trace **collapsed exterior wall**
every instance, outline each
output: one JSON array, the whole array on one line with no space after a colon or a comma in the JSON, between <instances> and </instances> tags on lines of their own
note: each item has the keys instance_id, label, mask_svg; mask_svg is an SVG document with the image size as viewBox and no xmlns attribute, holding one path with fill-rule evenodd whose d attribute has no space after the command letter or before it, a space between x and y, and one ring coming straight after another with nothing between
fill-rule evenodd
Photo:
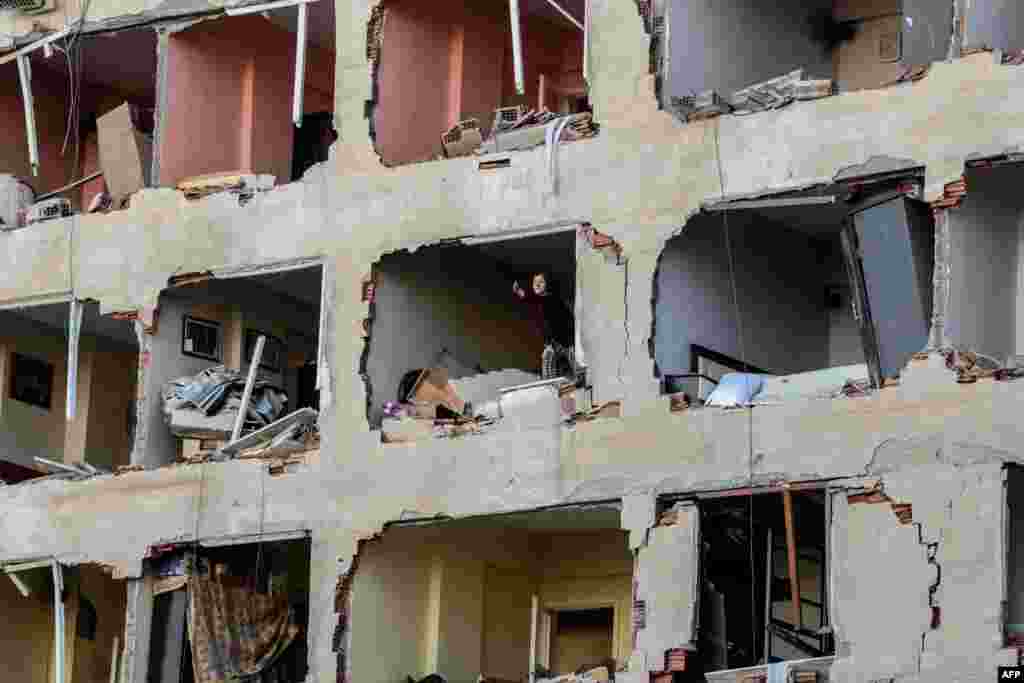
<instances>
[{"instance_id":1,"label":"collapsed exterior wall","mask_svg":"<svg viewBox=\"0 0 1024 683\"><path fill-rule=\"evenodd\" d=\"M237 461L165 468L79 482L51 480L0 489L0 561L46 556L116 565L121 576L140 577L142 559L152 545L301 529L312 531L310 681L336 681L340 650L331 644L339 619L332 605L336 580L357 554L357 543L405 513L467 515L560 504L797 480L852 477L892 455L893 496L914 503L924 537L899 524L888 508L838 504L832 523L837 558L850 560L833 582L839 646L835 676L946 680L944 666L988 676L993 661L1009 656L993 636L1001 595L967 586L981 567L991 587L1002 570L992 467L941 471L970 496L927 491L935 471L905 468L931 463L937 451L971 459L982 453L998 462L1024 459L1018 410L1024 384L956 385L938 357L915 363L896 386L858 402L807 401L742 411L670 414L657 388L648 351L653 274L662 246L706 200L830 180L839 170L884 154L911 159L926 167L926 198L935 198L946 181L961 175L967 155L1002 153L1024 142L1023 67L997 66L987 54L935 66L927 79L900 88L846 95L743 118L724 118L683 126L656 108L641 21L630 2L592 2L591 98L604 125L601 136L560 148L560 193L550 193L544 149L515 154L506 170L481 174L475 160L454 160L395 169L382 169L369 141L362 105L370 93L363 39L367 3L354 3L338 13L338 106L339 138L330 161L308 172L304 179L240 207L226 195L189 203L173 190L142 191L127 210L102 216L77 216L5 235L0 265L0 301L11 302L73 290L76 297L100 300L106 311L153 309L170 275L321 255L338 288L329 308L330 409L323 413L321 458L293 475L269 478L262 463ZM358 282L383 253L471 234L489 234L568 222L591 222L622 245L626 268L612 269L594 253L578 260L584 346L600 399L624 401L622 418L415 445L385 445L368 427L358 366L363 341L349 330L361 316ZM654 529L640 553L642 577L647 556L658 565L649 592L648 658L691 639L683 630L693 603L675 592L663 621L659 595L675 590L658 555L694 541L694 528ZM948 531L934 559L945 568L941 584L942 627L931 629L928 588L934 581L926 545ZM906 620L877 633L871 606L901 605ZM903 559L895 585L864 599L887 575L890 548Z\"/></svg>"}]
</instances>

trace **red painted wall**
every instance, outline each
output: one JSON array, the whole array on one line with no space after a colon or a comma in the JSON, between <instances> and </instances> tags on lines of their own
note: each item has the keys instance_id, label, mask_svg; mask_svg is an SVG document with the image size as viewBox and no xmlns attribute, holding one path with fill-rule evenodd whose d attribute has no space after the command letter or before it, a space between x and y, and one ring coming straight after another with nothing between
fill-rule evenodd
<instances>
[{"instance_id":1,"label":"red painted wall","mask_svg":"<svg viewBox=\"0 0 1024 683\"><path fill-rule=\"evenodd\" d=\"M290 181L293 135L291 115L294 63L294 35L259 16L241 16L206 22L171 36L167 46L167 102L160 145L160 185L171 186L189 176L238 170L276 175L279 184ZM304 108L308 112L333 109L334 53L311 47L307 51L307 61Z\"/></svg>"},{"instance_id":2,"label":"red painted wall","mask_svg":"<svg viewBox=\"0 0 1024 683\"><path fill-rule=\"evenodd\" d=\"M398 0L388 4L378 78L378 97L375 114L376 144L384 163L392 165L429 160L441 154L440 134L454 123L467 118L477 118L485 131L490 128L494 109L516 100L511 43L507 5L503 3L484 3L479 0ZM536 105L540 73L561 79L579 78L582 62L582 32L524 16L522 24L526 94L531 107Z\"/></svg>"},{"instance_id":3,"label":"red painted wall","mask_svg":"<svg viewBox=\"0 0 1024 683\"><path fill-rule=\"evenodd\" d=\"M58 188L73 179L74 155L72 151L62 157L61 150L66 130L67 104L67 90L65 81L39 67L33 68L32 81L35 117L39 143L40 175L33 178L30 166L23 104L20 91L20 82L16 65L12 62L0 67L0 81L6 85L0 89L0 143L0 173L10 173L26 179L39 194Z\"/></svg>"}]
</instances>

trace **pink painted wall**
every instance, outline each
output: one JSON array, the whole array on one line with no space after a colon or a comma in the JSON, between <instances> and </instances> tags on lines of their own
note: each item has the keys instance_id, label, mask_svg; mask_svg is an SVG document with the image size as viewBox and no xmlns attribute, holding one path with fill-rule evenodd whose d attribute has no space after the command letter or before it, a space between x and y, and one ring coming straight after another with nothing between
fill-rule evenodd
<instances>
[{"instance_id":1,"label":"pink painted wall","mask_svg":"<svg viewBox=\"0 0 1024 683\"><path fill-rule=\"evenodd\" d=\"M189 176L237 170L275 174L279 184L290 181L293 135L291 116L295 35L258 16L242 16L207 22L170 36L167 55L167 103L160 149L160 185L171 186ZM307 65L303 108L307 111L333 110L334 53L310 47L307 52Z\"/></svg>"},{"instance_id":2,"label":"pink painted wall","mask_svg":"<svg viewBox=\"0 0 1024 683\"><path fill-rule=\"evenodd\" d=\"M431 2L400 0L389 5L384 28L378 78L378 97L375 115L376 145L384 163L390 165L430 159L441 153L440 134L448 127L448 110L453 99L449 87L450 51L450 22L445 16L451 12L450 3L445 0Z\"/></svg>"},{"instance_id":3,"label":"pink painted wall","mask_svg":"<svg viewBox=\"0 0 1024 683\"><path fill-rule=\"evenodd\" d=\"M493 110L516 100L507 5L502 3L485 4L471 0L397 0L389 4L384 29L375 120L377 149L386 164L393 165L429 160L441 154L440 134L454 123L467 118L477 118L485 132L491 125ZM527 17L523 19L524 70L527 99L532 107L537 101L539 74L554 75L561 81L582 72L582 33L574 29L564 31L559 26Z\"/></svg>"}]
</instances>

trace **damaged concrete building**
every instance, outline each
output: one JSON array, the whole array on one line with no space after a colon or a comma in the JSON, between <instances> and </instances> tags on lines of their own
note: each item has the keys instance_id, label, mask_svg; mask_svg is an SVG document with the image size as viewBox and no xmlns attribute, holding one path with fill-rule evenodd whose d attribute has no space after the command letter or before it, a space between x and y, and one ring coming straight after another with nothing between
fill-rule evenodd
<instances>
[{"instance_id":1,"label":"damaged concrete building","mask_svg":"<svg viewBox=\"0 0 1024 683\"><path fill-rule=\"evenodd\" d=\"M979 0L827 0L815 3L666 0L356 1L0 0L0 242L0 638L5 678L29 683L344 682L358 683L583 681L752 683L981 681L1022 660L1024 644L1024 194L1024 16L1016 3Z\"/></svg>"}]
</instances>

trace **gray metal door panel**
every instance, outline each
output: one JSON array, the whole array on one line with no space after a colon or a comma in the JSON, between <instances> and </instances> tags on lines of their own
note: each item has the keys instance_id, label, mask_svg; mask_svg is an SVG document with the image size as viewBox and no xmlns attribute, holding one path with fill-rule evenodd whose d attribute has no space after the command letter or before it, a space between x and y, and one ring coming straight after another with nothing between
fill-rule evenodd
<instances>
[{"instance_id":1,"label":"gray metal door panel","mask_svg":"<svg viewBox=\"0 0 1024 683\"><path fill-rule=\"evenodd\" d=\"M946 59L949 50L953 25L953 2L949 0L903 0L902 53L902 63L909 65L925 65Z\"/></svg>"},{"instance_id":2,"label":"gray metal door panel","mask_svg":"<svg viewBox=\"0 0 1024 683\"><path fill-rule=\"evenodd\" d=\"M919 203L900 196L853 214L860 263L864 280L864 294L877 346L881 378L896 377L913 355L926 347L931 323L932 283L934 263L934 229L930 213Z\"/></svg>"}]
</instances>

